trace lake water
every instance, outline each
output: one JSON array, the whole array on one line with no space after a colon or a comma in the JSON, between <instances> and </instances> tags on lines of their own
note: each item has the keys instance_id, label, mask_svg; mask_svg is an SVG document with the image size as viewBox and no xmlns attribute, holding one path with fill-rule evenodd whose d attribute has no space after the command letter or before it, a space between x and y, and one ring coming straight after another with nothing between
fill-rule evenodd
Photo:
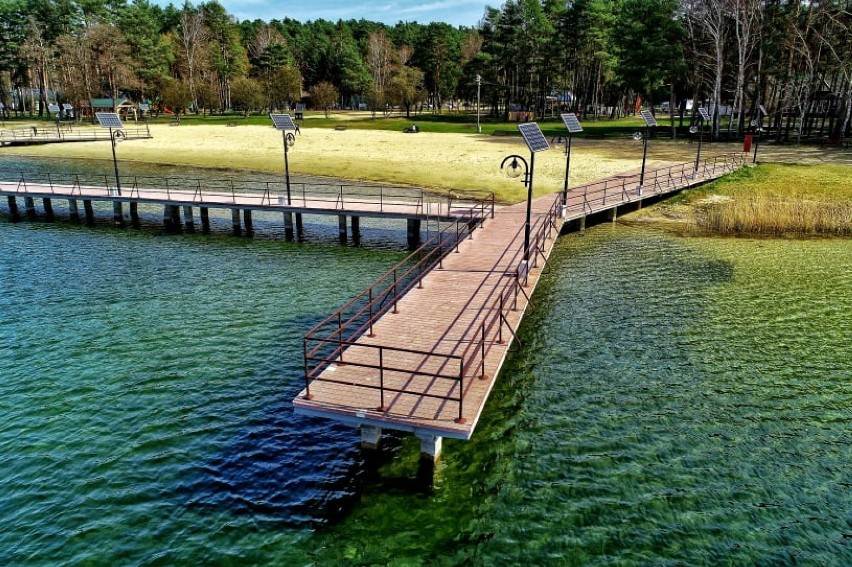
<instances>
[{"instance_id":1,"label":"lake water","mask_svg":"<svg viewBox=\"0 0 852 567\"><path fill-rule=\"evenodd\" d=\"M0 564L181 564L600 565L852 565L852 378L852 247L847 239L810 241L680 238L651 230L606 225L560 239L520 334L521 342L500 377L472 441L446 441L433 488L425 491L416 481L419 444L409 436L391 435L378 458L361 455L355 429L294 415L289 403L302 387L301 335L403 256L405 227L380 225L367 231L362 246L336 246L336 226L310 225L305 244L285 243L271 230L252 240L228 236L163 235L155 226L131 231L33 222L0 222L0 515Z\"/></svg>"}]
</instances>

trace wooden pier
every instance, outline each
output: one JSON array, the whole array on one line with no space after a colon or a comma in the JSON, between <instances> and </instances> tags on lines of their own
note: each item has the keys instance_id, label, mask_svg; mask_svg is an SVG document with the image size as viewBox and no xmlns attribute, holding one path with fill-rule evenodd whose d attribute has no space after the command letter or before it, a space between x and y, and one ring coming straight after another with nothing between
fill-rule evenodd
<instances>
[{"instance_id":1,"label":"wooden pier","mask_svg":"<svg viewBox=\"0 0 852 567\"><path fill-rule=\"evenodd\" d=\"M106 129L95 127L78 127L74 128L68 124L59 123L54 126L41 125L24 128L0 130L0 147L7 146L23 146L59 143L103 141L111 141L110 134ZM147 139L152 138L147 123L142 127L126 127L122 130L124 140Z\"/></svg>"},{"instance_id":2,"label":"wooden pier","mask_svg":"<svg viewBox=\"0 0 852 567\"><path fill-rule=\"evenodd\" d=\"M286 239L301 238L303 227L303 215L338 216L339 238L345 242L350 228L354 239L358 238L361 218L405 219L409 245L413 250L421 243L421 222L450 222L476 214L483 215L494 208L493 193L478 201L457 199L450 192L446 195L429 194L421 190L375 186L315 183L287 183L283 180L236 182L232 180L208 180L142 177L124 177L118 182L108 175L98 178L82 178L78 176L7 174L5 178L16 177L15 181L0 181L0 196L6 196L12 219L20 218L17 198L23 198L28 216L36 216L35 201L42 201L45 218L53 219L53 199L68 200L70 220L81 221L79 206L82 201L85 221L91 225L94 221L94 202L112 203L114 225L125 225L125 205L134 225L139 223L138 206L142 204L163 206L163 224L168 231L184 229L192 233L198 224L203 232L209 232L209 209L230 210L234 234L252 234L253 218L254 211L276 212L283 215Z\"/></svg>"},{"instance_id":3,"label":"wooden pier","mask_svg":"<svg viewBox=\"0 0 852 567\"><path fill-rule=\"evenodd\" d=\"M561 192L532 201L530 249L527 255L523 249L526 203L499 208L491 215L474 218L452 234L435 236L430 242L312 330L305 337L305 388L293 401L296 413L331 419L360 427L363 447L378 447L383 428L413 432L421 441L421 453L428 462L438 458L443 437L470 439L518 330L555 241L566 223L573 222L582 230L588 218L603 214L614 220L618 212L724 175L743 165L743 155L737 154L693 164L682 164L647 172L640 188L638 174L622 176L571 189L565 200Z\"/></svg>"}]
</instances>

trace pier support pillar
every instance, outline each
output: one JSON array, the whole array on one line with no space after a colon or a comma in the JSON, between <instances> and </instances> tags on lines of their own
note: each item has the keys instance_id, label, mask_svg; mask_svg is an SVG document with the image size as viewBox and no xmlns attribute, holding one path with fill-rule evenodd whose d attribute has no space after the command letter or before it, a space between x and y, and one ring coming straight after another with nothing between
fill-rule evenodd
<instances>
[{"instance_id":1,"label":"pier support pillar","mask_svg":"<svg viewBox=\"0 0 852 567\"><path fill-rule=\"evenodd\" d=\"M292 241L294 237L293 215L292 211L283 213L285 233L285 241Z\"/></svg>"},{"instance_id":2,"label":"pier support pillar","mask_svg":"<svg viewBox=\"0 0 852 567\"><path fill-rule=\"evenodd\" d=\"M30 219L36 219L36 213L35 209L34 200L32 197L25 197L25 206L27 217Z\"/></svg>"},{"instance_id":3,"label":"pier support pillar","mask_svg":"<svg viewBox=\"0 0 852 567\"><path fill-rule=\"evenodd\" d=\"M85 198L83 202L86 224L90 226L94 224L94 215L93 210L92 201Z\"/></svg>"},{"instance_id":4,"label":"pier support pillar","mask_svg":"<svg viewBox=\"0 0 852 567\"><path fill-rule=\"evenodd\" d=\"M137 229L140 225L140 221L138 211L138 202L129 202L129 209L131 220L132 226Z\"/></svg>"},{"instance_id":5,"label":"pier support pillar","mask_svg":"<svg viewBox=\"0 0 852 567\"><path fill-rule=\"evenodd\" d=\"M163 222L166 232L171 233L176 233L180 232L180 217L179 208L174 205L164 205Z\"/></svg>"},{"instance_id":6,"label":"pier support pillar","mask_svg":"<svg viewBox=\"0 0 852 567\"><path fill-rule=\"evenodd\" d=\"M244 222L246 236L252 237L253 233L252 210L248 209L243 210Z\"/></svg>"},{"instance_id":7,"label":"pier support pillar","mask_svg":"<svg viewBox=\"0 0 852 567\"><path fill-rule=\"evenodd\" d=\"M615 223L617 219L617 207L613 207L608 213L611 221Z\"/></svg>"},{"instance_id":8,"label":"pier support pillar","mask_svg":"<svg viewBox=\"0 0 852 567\"><path fill-rule=\"evenodd\" d=\"M301 242L304 236L302 213L295 213L296 234L297 240Z\"/></svg>"},{"instance_id":9,"label":"pier support pillar","mask_svg":"<svg viewBox=\"0 0 852 567\"><path fill-rule=\"evenodd\" d=\"M241 222L240 215L240 209L232 209L232 222L233 232L236 237L242 234Z\"/></svg>"},{"instance_id":10,"label":"pier support pillar","mask_svg":"<svg viewBox=\"0 0 852 567\"><path fill-rule=\"evenodd\" d=\"M200 207L200 216L202 229L202 233L207 235L210 231L209 210L207 207Z\"/></svg>"},{"instance_id":11,"label":"pier support pillar","mask_svg":"<svg viewBox=\"0 0 852 567\"><path fill-rule=\"evenodd\" d=\"M351 234L353 242L357 244L360 243L361 234L360 231L360 217L356 216L351 216Z\"/></svg>"},{"instance_id":12,"label":"pier support pillar","mask_svg":"<svg viewBox=\"0 0 852 567\"><path fill-rule=\"evenodd\" d=\"M343 215L338 215L339 227L339 239L341 244L345 244L347 241L347 218L345 214Z\"/></svg>"},{"instance_id":13,"label":"pier support pillar","mask_svg":"<svg viewBox=\"0 0 852 567\"><path fill-rule=\"evenodd\" d=\"M43 205L46 219L49 223L54 221L54 212L52 207L52 203L50 198L43 198Z\"/></svg>"},{"instance_id":14,"label":"pier support pillar","mask_svg":"<svg viewBox=\"0 0 852 567\"><path fill-rule=\"evenodd\" d=\"M381 440L382 429L379 427L367 425L360 425L361 437L361 445L362 449L378 450Z\"/></svg>"},{"instance_id":15,"label":"pier support pillar","mask_svg":"<svg viewBox=\"0 0 852 567\"><path fill-rule=\"evenodd\" d=\"M421 223L420 219L410 218L407 221L407 238L408 248L412 250L416 249L420 244L420 229Z\"/></svg>"},{"instance_id":16,"label":"pier support pillar","mask_svg":"<svg viewBox=\"0 0 852 567\"><path fill-rule=\"evenodd\" d=\"M80 216L79 212L77 199L69 199L68 201L69 213L69 217L72 222L77 223L80 221Z\"/></svg>"},{"instance_id":17,"label":"pier support pillar","mask_svg":"<svg viewBox=\"0 0 852 567\"><path fill-rule=\"evenodd\" d=\"M118 228L124 227L123 210L123 204L119 201L113 201L113 218L114 226Z\"/></svg>"},{"instance_id":18,"label":"pier support pillar","mask_svg":"<svg viewBox=\"0 0 852 567\"><path fill-rule=\"evenodd\" d=\"M579 219L579 230L581 233L585 232L586 226L586 217L584 216Z\"/></svg>"},{"instance_id":19,"label":"pier support pillar","mask_svg":"<svg viewBox=\"0 0 852 567\"><path fill-rule=\"evenodd\" d=\"M192 208L191 206L183 206L183 211L184 225L186 232L192 233L195 231L195 227Z\"/></svg>"},{"instance_id":20,"label":"pier support pillar","mask_svg":"<svg viewBox=\"0 0 852 567\"><path fill-rule=\"evenodd\" d=\"M20 220L20 214L18 209L17 202L15 197L11 195L7 196L8 204L10 211L10 215L12 222L16 222Z\"/></svg>"}]
</instances>

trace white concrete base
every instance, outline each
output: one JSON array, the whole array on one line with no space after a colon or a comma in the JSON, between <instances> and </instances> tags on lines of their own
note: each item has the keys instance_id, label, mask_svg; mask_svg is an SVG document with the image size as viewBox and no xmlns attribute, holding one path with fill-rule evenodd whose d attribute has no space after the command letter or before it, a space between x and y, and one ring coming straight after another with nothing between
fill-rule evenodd
<instances>
[{"instance_id":1,"label":"white concrete base","mask_svg":"<svg viewBox=\"0 0 852 567\"><path fill-rule=\"evenodd\" d=\"M379 448L381 437L382 429L379 427L367 425L360 425L361 435L361 447L364 449L370 449L375 450Z\"/></svg>"},{"instance_id":2,"label":"white concrete base","mask_svg":"<svg viewBox=\"0 0 852 567\"><path fill-rule=\"evenodd\" d=\"M424 433L425 434L417 433L416 435L421 443L421 460L430 459L435 463L440 457L442 446L442 437Z\"/></svg>"}]
</instances>

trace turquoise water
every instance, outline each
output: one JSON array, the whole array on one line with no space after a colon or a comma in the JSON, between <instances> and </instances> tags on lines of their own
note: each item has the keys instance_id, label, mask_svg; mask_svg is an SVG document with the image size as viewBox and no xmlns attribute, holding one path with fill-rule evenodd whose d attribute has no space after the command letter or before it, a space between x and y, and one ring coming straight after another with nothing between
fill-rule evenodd
<instances>
[{"instance_id":1,"label":"turquoise water","mask_svg":"<svg viewBox=\"0 0 852 567\"><path fill-rule=\"evenodd\" d=\"M405 234L386 227L378 243L353 248L327 244L322 236L301 246L270 238L166 236L155 230L116 230L0 220L0 487L0 564L514 565L852 565L852 426L852 316L852 248L847 240L802 241L677 238L644 229L603 226L561 239L520 334L521 343L502 374L472 442L447 441L433 488L416 483L418 444L409 437L392 434L379 457L361 455L353 429L293 415L290 401L301 388L301 335L400 258Z\"/></svg>"}]
</instances>

